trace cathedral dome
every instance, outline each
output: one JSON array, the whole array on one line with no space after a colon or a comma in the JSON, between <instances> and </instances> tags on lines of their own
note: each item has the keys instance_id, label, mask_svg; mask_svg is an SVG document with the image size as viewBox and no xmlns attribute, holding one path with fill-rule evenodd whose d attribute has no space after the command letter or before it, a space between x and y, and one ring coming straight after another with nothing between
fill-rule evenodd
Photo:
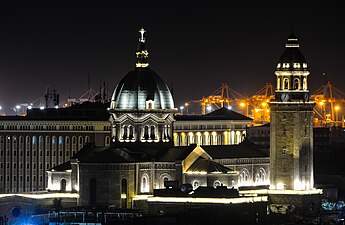
<instances>
[{"instance_id":1,"label":"cathedral dome","mask_svg":"<svg viewBox=\"0 0 345 225\"><path fill-rule=\"evenodd\" d=\"M149 68L148 57L148 52L146 48L144 34L146 30L142 29L138 31L142 34L137 47L136 54L137 60L135 69L129 72L120 82L117 86L113 94L111 104L111 109L137 109L141 110L146 109L174 109L174 105L172 95L168 87L164 82L154 71Z\"/></svg>"},{"instance_id":2,"label":"cathedral dome","mask_svg":"<svg viewBox=\"0 0 345 225\"><path fill-rule=\"evenodd\" d=\"M152 70L148 67L137 67L128 73L120 82L116 88L113 94L112 99L112 108L127 109L173 109L174 107L173 99L171 93L169 89L162 79ZM154 103L149 107L149 103Z\"/></svg>"},{"instance_id":3,"label":"cathedral dome","mask_svg":"<svg viewBox=\"0 0 345 225\"><path fill-rule=\"evenodd\" d=\"M285 46L286 48L282 55L281 56L277 65L277 71L308 71L308 67L305 59L302 53L300 52L299 47L298 39L292 32L289 37Z\"/></svg>"}]
</instances>

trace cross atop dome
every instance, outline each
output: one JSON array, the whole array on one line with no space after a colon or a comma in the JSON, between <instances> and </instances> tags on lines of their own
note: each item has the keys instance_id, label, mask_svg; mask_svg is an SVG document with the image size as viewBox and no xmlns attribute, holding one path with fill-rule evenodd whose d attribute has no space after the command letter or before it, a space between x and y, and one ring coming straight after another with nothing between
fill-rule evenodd
<instances>
[{"instance_id":1,"label":"cross atop dome","mask_svg":"<svg viewBox=\"0 0 345 225\"><path fill-rule=\"evenodd\" d=\"M139 31L141 35L141 36L139 40L140 42L145 43L144 33L147 31L143 28L142 27Z\"/></svg>"},{"instance_id":2,"label":"cross atop dome","mask_svg":"<svg viewBox=\"0 0 345 225\"><path fill-rule=\"evenodd\" d=\"M137 57L136 68L140 67L143 68L150 66L149 65L148 60L148 56L149 54L146 47L145 42L144 33L147 31L143 28L142 27L139 31L140 35L139 41L136 52L136 59Z\"/></svg>"}]
</instances>

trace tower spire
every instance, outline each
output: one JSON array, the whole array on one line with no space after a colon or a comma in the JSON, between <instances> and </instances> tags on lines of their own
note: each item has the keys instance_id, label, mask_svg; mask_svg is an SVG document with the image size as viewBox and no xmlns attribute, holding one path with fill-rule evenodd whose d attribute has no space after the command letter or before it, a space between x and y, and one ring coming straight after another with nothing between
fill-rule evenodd
<instances>
[{"instance_id":1,"label":"tower spire","mask_svg":"<svg viewBox=\"0 0 345 225\"><path fill-rule=\"evenodd\" d=\"M136 68L142 68L147 67L149 66L148 59L148 52L145 44L145 40L144 35L146 31L144 28L142 28L139 30L140 36L139 41L136 52L136 56L137 60L136 64Z\"/></svg>"}]
</instances>

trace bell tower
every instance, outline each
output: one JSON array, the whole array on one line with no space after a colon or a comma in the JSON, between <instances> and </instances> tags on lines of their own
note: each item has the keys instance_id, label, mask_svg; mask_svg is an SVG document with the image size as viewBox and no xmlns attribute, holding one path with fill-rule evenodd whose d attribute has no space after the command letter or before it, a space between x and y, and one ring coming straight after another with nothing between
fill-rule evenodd
<instances>
[{"instance_id":1,"label":"bell tower","mask_svg":"<svg viewBox=\"0 0 345 225\"><path fill-rule=\"evenodd\" d=\"M304 57L299 48L298 38L292 32L289 37L285 46L285 50L280 58L275 72L276 78L276 82L275 100L271 101L270 106L271 111L270 136L270 189L303 190L310 190L314 188L313 165L313 109L315 104L309 100L308 79L309 73L308 66Z\"/></svg>"}]
</instances>

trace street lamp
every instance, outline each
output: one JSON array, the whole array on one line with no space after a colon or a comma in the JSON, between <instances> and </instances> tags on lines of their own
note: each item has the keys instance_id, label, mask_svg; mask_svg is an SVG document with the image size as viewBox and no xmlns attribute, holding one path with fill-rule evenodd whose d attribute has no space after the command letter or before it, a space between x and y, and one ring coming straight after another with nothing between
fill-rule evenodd
<instances>
[{"instance_id":1,"label":"street lamp","mask_svg":"<svg viewBox=\"0 0 345 225\"><path fill-rule=\"evenodd\" d=\"M247 105L243 102L241 102L240 105L242 109L242 114L244 114L244 107Z\"/></svg>"},{"instance_id":2,"label":"street lamp","mask_svg":"<svg viewBox=\"0 0 345 225\"><path fill-rule=\"evenodd\" d=\"M183 112L184 106L180 106L181 114L183 114Z\"/></svg>"},{"instance_id":3,"label":"street lamp","mask_svg":"<svg viewBox=\"0 0 345 225\"><path fill-rule=\"evenodd\" d=\"M185 103L184 105L186 108L186 114L188 114L188 109L189 103Z\"/></svg>"},{"instance_id":4,"label":"street lamp","mask_svg":"<svg viewBox=\"0 0 345 225\"><path fill-rule=\"evenodd\" d=\"M336 117L335 126L337 126L338 118L338 112L340 108L338 105L336 106L335 107L336 113Z\"/></svg>"}]
</instances>

